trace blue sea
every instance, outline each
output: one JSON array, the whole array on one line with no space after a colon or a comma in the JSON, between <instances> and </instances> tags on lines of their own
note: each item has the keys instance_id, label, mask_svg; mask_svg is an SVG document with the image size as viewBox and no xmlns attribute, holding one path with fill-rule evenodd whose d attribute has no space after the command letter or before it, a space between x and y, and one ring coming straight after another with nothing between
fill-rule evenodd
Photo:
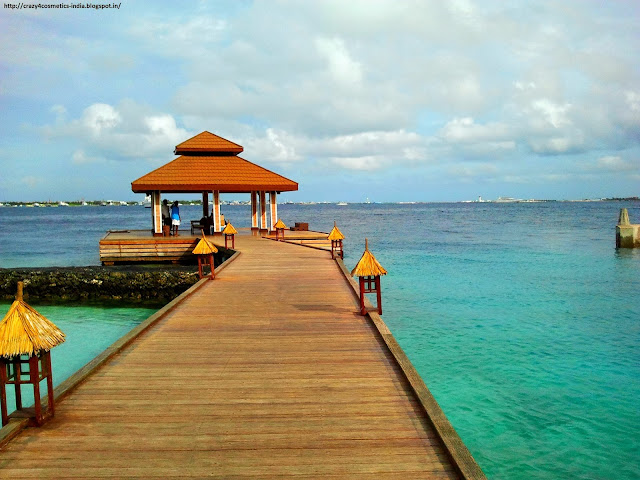
<instances>
[{"instance_id":1,"label":"blue sea","mask_svg":"<svg viewBox=\"0 0 640 480\"><path fill-rule=\"evenodd\" d=\"M469 449L490 479L640 479L640 250L615 250L615 227L620 207L628 208L632 222L640 224L640 202L547 202L541 203L404 204L278 205L284 223L309 222L311 229L329 232L335 220L346 237L345 262L351 269L362 254L365 236L373 253L390 274L382 278L383 317ZM150 229L150 210L139 207L4 208L0 208L0 267L98 264L98 242L107 229ZM222 213L237 227L249 226L249 206L223 206ZM201 206L181 206L183 219L201 217Z\"/></svg>"}]
</instances>

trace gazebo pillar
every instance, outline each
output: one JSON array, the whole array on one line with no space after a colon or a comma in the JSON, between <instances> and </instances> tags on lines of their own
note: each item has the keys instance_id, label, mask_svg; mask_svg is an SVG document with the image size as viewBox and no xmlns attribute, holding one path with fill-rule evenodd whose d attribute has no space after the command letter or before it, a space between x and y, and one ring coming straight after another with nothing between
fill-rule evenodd
<instances>
[{"instance_id":1,"label":"gazebo pillar","mask_svg":"<svg viewBox=\"0 0 640 480\"><path fill-rule=\"evenodd\" d=\"M151 191L151 196L152 226L153 224L152 231L153 236L163 236L162 226L161 201L161 191Z\"/></svg>"},{"instance_id":2,"label":"gazebo pillar","mask_svg":"<svg viewBox=\"0 0 640 480\"><path fill-rule=\"evenodd\" d=\"M278 221L277 212L277 192L272 191L269 192L270 206L270 231L275 233L275 225Z\"/></svg>"},{"instance_id":3,"label":"gazebo pillar","mask_svg":"<svg viewBox=\"0 0 640 480\"><path fill-rule=\"evenodd\" d=\"M210 192L206 191L202 193L202 201L203 213L203 217L208 217L209 213L208 201L209 199L209 193Z\"/></svg>"},{"instance_id":4,"label":"gazebo pillar","mask_svg":"<svg viewBox=\"0 0 640 480\"><path fill-rule=\"evenodd\" d=\"M266 203L266 191L260 191L260 230L267 232L268 227L267 226Z\"/></svg>"},{"instance_id":5,"label":"gazebo pillar","mask_svg":"<svg viewBox=\"0 0 640 480\"><path fill-rule=\"evenodd\" d=\"M259 229L258 224L258 191L251 191L251 230L256 231Z\"/></svg>"},{"instance_id":6,"label":"gazebo pillar","mask_svg":"<svg viewBox=\"0 0 640 480\"><path fill-rule=\"evenodd\" d=\"M221 232L220 205L219 196L219 191L214 189L213 194L213 231L214 235L216 234L220 234Z\"/></svg>"}]
</instances>

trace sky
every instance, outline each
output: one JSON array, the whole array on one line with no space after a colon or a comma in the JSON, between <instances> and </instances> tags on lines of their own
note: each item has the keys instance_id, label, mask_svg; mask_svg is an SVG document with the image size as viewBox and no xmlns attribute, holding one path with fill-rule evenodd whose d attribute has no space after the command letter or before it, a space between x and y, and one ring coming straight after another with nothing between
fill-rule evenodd
<instances>
[{"instance_id":1,"label":"sky","mask_svg":"<svg viewBox=\"0 0 640 480\"><path fill-rule=\"evenodd\" d=\"M0 201L143 200L131 191L131 181L172 160L175 145L205 130L244 146L242 157L299 182L300 190L280 196L288 201L454 201L503 198L572 199L637 196L640 189L640 3L636 1L452 0L147 1L122 0L117 9L13 9L0 6Z\"/></svg>"}]
</instances>

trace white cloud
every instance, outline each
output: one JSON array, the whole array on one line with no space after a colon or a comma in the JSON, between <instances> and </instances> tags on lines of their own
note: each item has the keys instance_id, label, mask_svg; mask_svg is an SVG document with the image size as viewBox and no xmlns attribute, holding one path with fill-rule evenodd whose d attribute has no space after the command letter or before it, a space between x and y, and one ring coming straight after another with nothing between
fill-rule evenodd
<instances>
[{"instance_id":1,"label":"white cloud","mask_svg":"<svg viewBox=\"0 0 640 480\"><path fill-rule=\"evenodd\" d=\"M313 142L312 149L318 153L333 156L351 156L358 155L369 156L375 154L396 155L400 152L406 151L408 156L415 156L416 150L405 150L408 148L424 146L424 138L415 133L402 130L396 131L370 131L349 135L340 135L324 139L318 139Z\"/></svg>"},{"instance_id":2,"label":"white cloud","mask_svg":"<svg viewBox=\"0 0 640 480\"><path fill-rule=\"evenodd\" d=\"M534 138L529 138L528 143L533 152L543 154L556 154L569 153L580 150L583 146L583 141L579 135L574 138L568 137L556 137Z\"/></svg>"},{"instance_id":3,"label":"white cloud","mask_svg":"<svg viewBox=\"0 0 640 480\"><path fill-rule=\"evenodd\" d=\"M630 109L633 111L640 111L640 94L639 92L631 91L627 91L626 93L625 91L625 96Z\"/></svg>"},{"instance_id":4,"label":"white cloud","mask_svg":"<svg viewBox=\"0 0 640 480\"><path fill-rule=\"evenodd\" d=\"M481 163L479 164L461 164L452 166L449 170L450 175L459 179L466 179L470 178L474 180L478 178L487 176L491 177L496 175L499 171L498 167L496 165L487 163Z\"/></svg>"},{"instance_id":5,"label":"white cloud","mask_svg":"<svg viewBox=\"0 0 640 480\"><path fill-rule=\"evenodd\" d=\"M473 118L469 117L455 118L447 123L441 130L439 134L445 141L452 143L467 143L490 142L509 140L513 134L509 126L505 124L495 122L482 125L475 123Z\"/></svg>"},{"instance_id":6,"label":"white cloud","mask_svg":"<svg viewBox=\"0 0 640 480\"><path fill-rule=\"evenodd\" d=\"M599 158L596 163L595 168L602 171L607 172L615 172L613 173L621 172L640 171L640 161L631 162L623 160L620 156L605 156Z\"/></svg>"},{"instance_id":7,"label":"white cloud","mask_svg":"<svg viewBox=\"0 0 640 480\"><path fill-rule=\"evenodd\" d=\"M72 155L72 163L75 165L82 165L94 163L98 160L95 158L88 157L83 150L79 149L81 150L76 150Z\"/></svg>"},{"instance_id":8,"label":"white cloud","mask_svg":"<svg viewBox=\"0 0 640 480\"><path fill-rule=\"evenodd\" d=\"M67 109L62 105L56 104L57 105L53 105L50 109L50 111L58 116L62 116L66 114L67 113Z\"/></svg>"},{"instance_id":9,"label":"white cloud","mask_svg":"<svg viewBox=\"0 0 640 480\"><path fill-rule=\"evenodd\" d=\"M28 187L29 188L34 188L44 183L45 179L41 177L35 176L25 176L21 178L19 183Z\"/></svg>"},{"instance_id":10,"label":"white cloud","mask_svg":"<svg viewBox=\"0 0 640 480\"><path fill-rule=\"evenodd\" d=\"M3 130L14 139L18 127L30 132L48 116L49 124L39 129L64 161L80 165L112 160L147 159L158 163L170 160L174 144L207 129L244 145L247 159L309 171L331 165L334 172L341 169L399 173L416 166L440 176L456 169L463 178L502 182L532 176L532 164L549 175L594 175L598 172L629 172L640 146L639 44L636 40L640 11L624 3L607 4L606 9L587 4L577 8L558 2L508 4L494 1L454 0L447 2L417 0L324 0L320 2L233 2L212 6L203 1L190 11L163 3L152 12L132 5L114 15L78 24L77 15L54 17L12 16L0 33L0 68L7 67L0 88L1 101L8 101ZM482 170L485 165L494 165L499 171ZM97 84L109 87L97 92Z\"/></svg>"},{"instance_id":11,"label":"white cloud","mask_svg":"<svg viewBox=\"0 0 640 480\"><path fill-rule=\"evenodd\" d=\"M210 49L215 47L216 42L220 40L227 25L225 21L210 15L203 15L199 12L190 17L183 15L175 17L169 22L158 19L161 17L147 17L141 21L133 22L130 28L130 34L141 43L142 47L166 56L195 59L202 62L211 53Z\"/></svg>"},{"instance_id":12,"label":"white cloud","mask_svg":"<svg viewBox=\"0 0 640 480\"><path fill-rule=\"evenodd\" d=\"M160 113L152 113L148 108L126 100L117 106L100 103L93 104L84 109L80 118L43 127L42 132L48 139L69 138L78 146L72 155L71 162L77 165L100 162L106 160L144 159L156 161L167 161L172 158L174 146L194 135L184 129L178 127L172 115Z\"/></svg>"},{"instance_id":13,"label":"white cloud","mask_svg":"<svg viewBox=\"0 0 640 480\"><path fill-rule=\"evenodd\" d=\"M277 163L293 163L301 160L302 158L296 151L296 140L286 132L268 128L264 137L248 139L244 147L249 160L251 158L256 158L262 161Z\"/></svg>"},{"instance_id":14,"label":"white cloud","mask_svg":"<svg viewBox=\"0 0 640 480\"><path fill-rule=\"evenodd\" d=\"M531 107L534 112L539 114L542 119L555 128L559 128L571 125L571 122L567 115L571 107L570 104L559 105L548 99L540 99L533 101Z\"/></svg>"},{"instance_id":15,"label":"white cloud","mask_svg":"<svg viewBox=\"0 0 640 480\"><path fill-rule=\"evenodd\" d=\"M315 45L318 52L326 61L333 80L339 85L353 87L358 87L362 81L362 68L361 64L353 60L347 49L343 40L339 38L326 38L320 37L315 40Z\"/></svg>"},{"instance_id":16,"label":"white cloud","mask_svg":"<svg viewBox=\"0 0 640 480\"><path fill-rule=\"evenodd\" d=\"M98 136L105 130L107 131L112 129L121 123L122 119L119 113L110 105L98 103L85 108L81 121L80 120L82 126L90 131L94 136Z\"/></svg>"},{"instance_id":17,"label":"white cloud","mask_svg":"<svg viewBox=\"0 0 640 480\"><path fill-rule=\"evenodd\" d=\"M161 115L144 116L144 123L148 130L144 135L146 144L148 145L150 149L153 148L153 143L161 139L163 143L169 143L176 145L186 140L185 136L187 133L184 129L178 128L175 120L170 114L159 114Z\"/></svg>"},{"instance_id":18,"label":"white cloud","mask_svg":"<svg viewBox=\"0 0 640 480\"><path fill-rule=\"evenodd\" d=\"M330 158L332 163L341 167L352 170L371 171L380 169L386 162L381 157L372 155L371 156L353 157L336 157Z\"/></svg>"},{"instance_id":19,"label":"white cloud","mask_svg":"<svg viewBox=\"0 0 640 480\"><path fill-rule=\"evenodd\" d=\"M250 133L242 142L245 149L243 154L248 159L254 158L273 163L292 163L310 159L325 160L348 169L365 170L379 169L392 164L410 164L423 161L428 157L427 147L423 137L413 132L399 131L388 132L382 131L371 131L350 135L329 136L320 138L296 134L282 130L266 129L262 134Z\"/></svg>"}]
</instances>

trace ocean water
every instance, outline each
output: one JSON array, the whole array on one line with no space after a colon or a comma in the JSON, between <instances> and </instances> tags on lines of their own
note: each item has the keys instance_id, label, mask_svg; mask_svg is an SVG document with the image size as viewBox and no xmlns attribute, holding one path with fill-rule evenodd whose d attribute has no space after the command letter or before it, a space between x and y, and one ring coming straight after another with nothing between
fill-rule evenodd
<instances>
[{"instance_id":1,"label":"ocean water","mask_svg":"<svg viewBox=\"0 0 640 480\"><path fill-rule=\"evenodd\" d=\"M279 213L286 224L307 221L314 230L329 231L335 220L345 235L345 263L351 269L362 253L366 236L373 253L390 273L382 279L384 319L487 476L496 479L640 479L640 315L640 250L615 250L615 227L620 207L628 207L632 222L640 223L640 202L525 203L523 204L421 204L279 205ZM0 208L0 267L98 264L98 241L107 229L150 228L150 211L141 207L82 207L78 208ZM222 213L237 227L249 227L249 206L225 206ZM200 218L200 207L183 206L183 219ZM35 235L44 240L36 246L23 240Z\"/></svg>"}]
</instances>

